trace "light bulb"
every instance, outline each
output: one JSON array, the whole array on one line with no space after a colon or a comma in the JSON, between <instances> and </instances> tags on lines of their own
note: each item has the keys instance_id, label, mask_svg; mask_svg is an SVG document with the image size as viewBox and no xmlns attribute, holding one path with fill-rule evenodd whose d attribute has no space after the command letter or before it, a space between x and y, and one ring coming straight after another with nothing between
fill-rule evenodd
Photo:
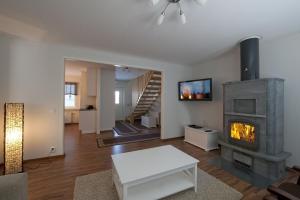
<instances>
[{"instance_id":1,"label":"light bulb","mask_svg":"<svg viewBox=\"0 0 300 200\"><path fill-rule=\"evenodd\" d=\"M196 2L202 6L204 6L206 4L207 0L195 0Z\"/></svg>"},{"instance_id":2,"label":"light bulb","mask_svg":"<svg viewBox=\"0 0 300 200\"><path fill-rule=\"evenodd\" d=\"M183 11L182 13L181 11L180 15L182 24L186 24L187 20L186 22L186 17Z\"/></svg>"},{"instance_id":3,"label":"light bulb","mask_svg":"<svg viewBox=\"0 0 300 200\"><path fill-rule=\"evenodd\" d=\"M151 0L153 6L154 6L159 3L160 0Z\"/></svg>"},{"instance_id":4,"label":"light bulb","mask_svg":"<svg viewBox=\"0 0 300 200\"><path fill-rule=\"evenodd\" d=\"M162 12L158 19L157 24L160 25L163 23L165 15L164 11L163 14Z\"/></svg>"}]
</instances>

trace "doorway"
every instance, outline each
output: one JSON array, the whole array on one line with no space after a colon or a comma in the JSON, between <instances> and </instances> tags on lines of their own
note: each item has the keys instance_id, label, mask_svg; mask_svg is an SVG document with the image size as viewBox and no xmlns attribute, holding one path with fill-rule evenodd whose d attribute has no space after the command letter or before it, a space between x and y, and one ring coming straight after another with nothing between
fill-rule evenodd
<instances>
[{"instance_id":1,"label":"doorway","mask_svg":"<svg viewBox=\"0 0 300 200\"><path fill-rule=\"evenodd\" d=\"M77 85L78 89L77 98L79 98L78 104L79 120L79 124L71 125L80 130L81 134L91 133L93 134L97 133L97 143L99 147L148 140L161 138L161 129L163 126L161 119L163 109L161 109L163 96L161 92L162 86L162 72L150 69L129 67L108 64L94 63L85 61L70 59L65 59L65 76L70 72L80 74L81 79ZM95 123L87 125L85 130L80 121L88 118L83 116L83 112L91 113L96 120L87 120ZM66 64L69 62L74 62L78 63L76 70L74 68L70 69ZM78 117L73 118L78 120Z\"/></svg>"},{"instance_id":2,"label":"doorway","mask_svg":"<svg viewBox=\"0 0 300 200\"><path fill-rule=\"evenodd\" d=\"M98 140L98 146L101 147L136 142L162 138L161 137L161 92L162 74L161 72L148 69L141 69L123 66L119 66L115 68L115 85L114 92L115 114L115 125L110 132L103 133Z\"/></svg>"},{"instance_id":3,"label":"doorway","mask_svg":"<svg viewBox=\"0 0 300 200\"><path fill-rule=\"evenodd\" d=\"M125 120L125 109L124 92L124 88L120 87L116 87L115 92L115 111L116 121L121 121Z\"/></svg>"}]
</instances>

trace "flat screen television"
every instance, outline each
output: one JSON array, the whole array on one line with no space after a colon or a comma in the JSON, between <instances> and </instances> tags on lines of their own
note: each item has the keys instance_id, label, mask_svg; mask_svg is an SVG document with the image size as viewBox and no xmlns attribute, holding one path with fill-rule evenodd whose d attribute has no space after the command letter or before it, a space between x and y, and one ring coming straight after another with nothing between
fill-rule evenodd
<instances>
[{"instance_id":1,"label":"flat screen television","mask_svg":"<svg viewBox=\"0 0 300 200\"><path fill-rule=\"evenodd\" d=\"M180 101L211 101L212 99L212 79L210 78L206 78L208 79L200 79L196 80L184 81L178 83L178 96Z\"/></svg>"}]
</instances>

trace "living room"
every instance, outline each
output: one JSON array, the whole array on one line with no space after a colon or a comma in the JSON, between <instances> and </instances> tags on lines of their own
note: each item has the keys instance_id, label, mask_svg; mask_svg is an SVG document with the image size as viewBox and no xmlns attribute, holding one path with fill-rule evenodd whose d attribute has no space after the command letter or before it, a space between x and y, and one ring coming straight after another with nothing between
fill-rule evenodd
<instances>
[{"instance_id":1,"label":"living room","mask_svg":"<svg viewBox=\"0 0 300 200\"><path fill-rule=\"evenodd\" d=\"M297 104L300 98L296 88L299 83L298 73L300 35L298 22L300 3L294 0L280 1L260 0L238 2L233 0L226 2L209 0L202 6L195 1L162 1L90 2L77 2L71 0L40 2L13 0L0 2L0 86L1 90L0 103L0 162L3 175L7 157L4 122L6 118L4 103L24 103L21 170L16 175L24 175L27 182L22 188L23 196L13 197L9 199L112 199L119 195L110 175L105 174L106 185L112 185L104 192L84 182L91 183L113 167L116 157L110 157L122 153L169 145L177 149L164 149L161 154L169 152L185 160L186 156L192 157L190 165L198 162L198 176L211 183L207 188L198 182L197 192L189 188L184 193L174 194L168 198L181 199L251 199L276 198L276 194L269 186L277 187L284 183L290 182L297 183L298 174L292 167L300 165L299 146L300 136L297 123L300 113ZM96 133L83 135L77 130L64 128L64 103L65 59L72 59L111 65L118 64L129 67L162 72L161 83L161 139L110 146L97 148ZM276 89L281 105L269 103L275 110L273 114L282 111L270 125L280 124L277 143L281 148L280 153L287 152L288 156L281 161L280 169L286 171L265 187L257 187L243 175L235 174L238 169L233 168L226 170L214 158L222 158L222 152L228 152L232 144L217 143L218 149L207 152L196 146L184 141L185 127L193 124L217 131L221 139L229 129L224 128L229 112L224 102L228 83L241 82L242 72L260 75L249 78L254 80L278 79L283 80L281 89ZM193 80L208 79L212 80L211 88L212 96L211 101L180 101L178 83ZM244 169L249 159L253 164L258 156L253 149L234 149L242 154L233 154L236 160L243 163L239 168ZM252 69L242 65L243 51L242 43L250 38L250 50L246 50L259 64ZM8 199L3 193L7 185L2 178L0 199ZM250 105L246 108L253 108L254 104L249 101L237 101L237 105ZM195 176L195 169L189 168L187 175ZM255 113L260 120L265 119L267 115ZM223 195L216 191L209 192L215 185ZM169 190L161 188L160 192L168 194ZM161 158L157 152L153 160ZM249 116L252 110L245 110ZM96 172L96 177L89 177ZM249 169L254 169L254 164ZM245 97L238 99L250 99ZM162 165L156 164L157 168Z\"/></svg>"}]
</instances>

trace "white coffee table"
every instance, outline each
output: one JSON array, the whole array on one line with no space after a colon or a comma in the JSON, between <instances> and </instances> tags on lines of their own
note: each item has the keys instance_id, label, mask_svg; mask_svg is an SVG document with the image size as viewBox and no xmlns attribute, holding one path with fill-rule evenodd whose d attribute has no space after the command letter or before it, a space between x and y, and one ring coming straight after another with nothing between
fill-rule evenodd
<instances>
[{"instance_id":1,"label":"white coffee table","mask_svg":"<svg viewBox=\"0 0 300 200\"><path fill-rule=\"evenodd\" d=\"M112 155L113 164L113 168L112 172L113 176L113 181L116 187L120 199L125 200L150 200L159 199L176 193L190 188L194 188L194 191L197 192L197 164L199 161L174 147L170 145L164 146L114 155Z\"/></svg>"}]
</instances>

